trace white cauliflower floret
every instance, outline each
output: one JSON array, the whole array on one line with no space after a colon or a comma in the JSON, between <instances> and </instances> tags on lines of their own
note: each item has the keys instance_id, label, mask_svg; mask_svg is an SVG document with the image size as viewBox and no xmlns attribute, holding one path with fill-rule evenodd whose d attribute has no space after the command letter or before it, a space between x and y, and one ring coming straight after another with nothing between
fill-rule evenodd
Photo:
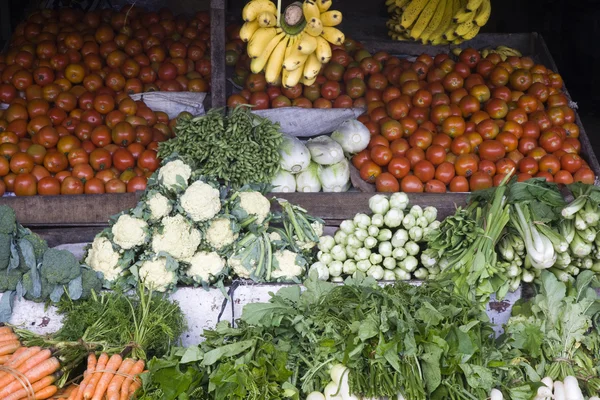
<instances>
[{"instance_id":1,"label":"white cauliflower floret","mask_svg":"<svg viewBox=\"0 0 600 400\"><path fill-rule=\"evenodd\" d=\"M321 237L323 234L323 224L318 221L315 221L311 223L311 227L312 227L317 236L317 237Z\"/></svg>"},{"instance_id":2,"label":"white cauliflower floret","mask_svg":"<svg viewBox=\"0 0 600 400\"><path fill-rule=\"evenodd\" d=\"M277 232L271 232L270 231L269 236L270 241L274 242L277 241L281 241L282 239L281 235Z\"/></svg>"},{"instance_id":3,"label":"white cauliflower floret","mask_svg":"<svg viewBox=\"0 0 600 400\"><path fill-rule=\"evenodd\" d=\"M197 283L208 282L213 278L219 275L225 267L225 262L216 252L201 252L196 253L192 258L188 260L190 267L185 273Z\"/></svg>"},{"instance_id":4,"label":"white cauliflower floret","mask_svg":"<svg viewBox=\"0 0 600 400\"><path fill-rule=\"evenodd\" d=\"M166 197L159 193L155 193L147 200L147 204L151 214L150 218L153 220L159 220L164 217L169 215L172 210L172 206L169 201Z\"/></svg>"},{"instance_id":5,"label":"white cauliflower floret","mask_svg":"<svg viewBox=\"0 0 600 400\"><path fill-rule=\"evenodd\" d=\"M236 258L229 258L228 263L228 264L232 269L234 276L237 276L241 278L249 279L251 274L251 271L250 271L245 267L240 259Z\"/></svg>"},{"instance_id":6,"label":"white cauliflower floret","mask_svg":"<svg viewBox=\"0 0 600 400\"><path fill-rule=\"evenodd\" d=\"M189 187L181 197L180 201L183 208L195 222L206 221L213 218L221 209L220 195L219 191L206 183L201 181L196 181Z\"/></svg>"},{"instance_id":7,"label":"white cauliflower floret","mask_svg":"<svg viewBox=\"0 0 600 400\"><path fill-rule=\"evenodd\" d=\"M249 215L254 215L257 217L256 222L258 224L262 224L269 214L271 204L269 200L259 192L252 191L250 192L240 192L240 204L241 208L245 210Z\"/></svg>"},{"instance_id":8,"label":"white cauliflower floret","mask_svg":"<svg viewBox=\"0 0 600 400\"><path fill-rule=\"evenodd\" d=\"M197 229L193 228L184 216L178 214L172 217L165 217L162 221L163 229L162 233L155 231L152 241L152 249L154 253L166 252L176 259L182 261L188 259L193 256L201 241L201 233Z\"/></svg>"},{"instance_id":9,"label":"white cauliflower floret","mask_svg":"<svg viewBox=\"0 0 600 400\"><path fill-rule=\"evenodd\" d=\"M123 214L118 219L116 223L112 226L113 242L123 249L128 250L141 245L146 241L146 232L148 225L144 220L132 217L127 214Z\"/></svg>"},{"instance_id":10,"label":"white cauliflower floret","mask_svg":"<svg viewBox=\"0 0 600 400\"><path fill-rule=\"evenodd\" d=\"M165 257L160 257L149 260L143 261L140 266L139 271L139 276L145 287L159 292L164 292L171 286L176 284L177 277L174 271L171 271L166 268L167 260Z\"/></svg>"},{"instance_id":11,"label":"white cauliflower floret","mask_svg":"<svg viewBox=\"0 0 600 400\"><path fill-rule=\"evenodd\" d=\"M218 218L211 221L210 225L206 233L206 238L208 242L214 249L219 250L228 245L232 244L237 238L239 234L233 232L231 228L231 223L229 219L225 218Z\"/></svg>"},{"instance_id":12,"label":"white cauliflower floret","mask_svg":"<svg viewBox=\"0 0 600 400\"><path fill-rule=\"evenodd\" d=\"M273 279L282 278L290 279L296 277L300 277L304 272L304 267L297 264L296 260L298 255L292 251L286 250L278 251L273 254L278 264L278 268L272 272Z\"/></svg>"},{"instance_id":13,"label":"white cauliflower floret","mask_svg":"<svg viewBox=\"0 0 600 400\"><path fill-rule=\"evenodd\" d=\"M180 176L184 181L187 184L192 172L190 167L181 160L175 160L166 164L159 169L158 179L161 184L168 189L173 189L181 184L177 182L177 177Z\"/></svg>"},{"instance_id":14,"label":"white cauliflower floret","mask_svg":"<svg viewBox=\"0 0 600 400\"><path fill-rule=\"evenodd\" d=\"M111 282L115 281L121 275L121 271L118 266L119 258L119 253L114 250L110 241L104 237L97 236L94 240L85 260L85 263L95 271L100 272L104 275L104 280Z\"/></svg>"}]
</instances>

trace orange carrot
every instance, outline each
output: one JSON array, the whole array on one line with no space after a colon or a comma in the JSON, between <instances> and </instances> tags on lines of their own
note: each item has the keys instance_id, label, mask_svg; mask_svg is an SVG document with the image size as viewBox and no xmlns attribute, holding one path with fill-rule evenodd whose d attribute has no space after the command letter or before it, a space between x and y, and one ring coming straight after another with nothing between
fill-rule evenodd
<instances>
[{"instance_id":1,"label":"orange carrot","mask_svg":"<svg viewBox=\"0 0 600 400\"><path fill-rule=\"evenodd\" d=\"M56 380L56 376L54 374L45 377L37 382L31 385L34 392L36 394L45 388L53 384ZM22 387L18 390L12 394L4 398L3 400L17 400L23 398L27 398L27 394L30 392L27 389Z\"/></svg>"},{"instance_id":2,"label":"orange carrot","mask_svg":"<svg viewBox=\"0 0 600 400\"><path fill-rule=\"evenodd\" d=\"M133 377L137 377L137 375L144 371L145 364L143 360L138 360L130 371L129 373L130 377L127 377L124 381L120 391L120 400L125 400L129 399L129 391L133 381Z\"/></svg>"},{"instance_id":3,"label":"orange carrot","mask_svg":"<svg viewBox=\"0 0 600 400\"><path fill-rule=\"evenodd\" d=\"M55 385L51 385L53 386L48 386L35 394L35 400L43 400L47 399L51 397L57 393L58 389ZM23 400L27 400L26 396Z\"/></svg>"},{"instance_id":4,"label":"orange carrot","mask_svg":"<svg viewBox=\"0 0 600 400\"><path fill-rule=\"evenodd\" d=\"M1 328L0 326L0 335L11 333L13 333L13 331L11 327L6 326L2 326Z\"/></svg>"},{"instance_id":5,"label":"orange carrot","mask_svg":"<svg viewBox=\"0 0 600 400\"><path fill-rule=\"evenodd\" d=\"M119 368L123 361L121 355L115 353L110 359L105 368L106 372L103 372L101 377L95 390L93 395L92 400L102 400L103 397L115 373Z\"/></svg>"},{"instance_id":6,"label":"orange carrot","mask_svg":"<svg viewBox=\"0 0 600 400\"><path fill-rule=\"evenodd\" d=\"M0 342L2 342L12 340L19 340L20 338L16 334L12 333L8 333L6 334L0 334Z\"/></svg>"},{"instance_id":7,"label":"orange carrot","mask_svg":"<svg viewBox=\"0 0 600 400\"><path fill-rule=\"evenodd\" d=\"M90 381L96 368L98 361L96 357L95 353L90 353L88 356L87 368L84 374L84 378L77 390L74 391L77 393L68 400L82 400L84 391L87 385Z\"/></svg>"},{"instance_id":8,"label":"orange carrot","mask_svg":"<svg viewBox=\"0 0 600 400\"><path fill-rule=\"evenodd\" d=\"M36 365L24 373L25 376L29 381L32 384L44 378L45 377L54 373L60 368L60 362L54 356ZM0 391L0 398L3 398L8 395L19 389L22 385L17 381L13 381L8 385L1 390Z\"/></svg>"},{"instance_id":9,"label":"orange carrot","mask_svg":"<svg viewBox=\"0 0 600 400\"><path fill-rule=\"evenodd\" d=\"M9 361L7 365L13 368L19 368L23 363L36 354L42 351L42 347L34 346L36 347L25 348L25 350L21 352L17 351L18 352L13 353L11 360Z\"/></svg>"},{"instance_id":10,"label":"orange carrot","mask_svg":"<svg viewBox=\"0 0 600 400\"><path fill-rule=\"evenodd\" d=\"M129 374L135 363L134 359L128 358L123 361L120 368L118 372L123 375L115 375L112 379L108 387L107 394L107 400L119 400L119 389L121 388L122 384L126 377L124 375Z\"/></svg>"},{"instance_id":11,"label":"orange carrot","mask_svg":"<svg viewBox=\"0 0 600 400\"><path fill-rule=\"evenodd\" d=\"M20 366L16 367L13 365L8 365L11 367L22 373L26 372L28 370L34 366L50 358L51 354L50 350L45 349L33 354L32 356L22 362ZM8 384L16 379L14 375L8 373L0 378L0 388L5 388Z\"/></svg>"},{"instance_id":12,"label":"orange carrot","mask_svg":"<svg viewBox=\"0 0 600 400\"><path fill-rule=\"evenodd\" d=\"M134 381L130 387L129 392L129 397L132 397L135 393L141 386L141 380L138 379ZM144 373L148 372L148 370L145 370L141 372Z\"/></svg>"},{"instance_id":13,"label":"orange carrot","mask_svg":"<svg viewBox=\"0 0 600 400\"><path fill-rule=\"evenodd\" d=\"M89 383L86 385L85 389L82 394L82 398L86 400L91 399L94 393L95 388L102 374L98 373L92 373ZM95 370L104 370L109 360L107 353L102 353L98 360Z\"/></svg>"},{"instance_id":14,"label":"orange carrot","mask_svg":"<svg viewBox=\"0 0 600 400\"><path fill-rule=\"evenodd\" d=\"M0 345L0 356L3 355L8 355L12 354L22 346L18 340L13 340L15 341L10 341L6 342L5 341L3 345Z\"/></svg>"},{"instance_id":15,"label":"orange carrot","mask_svg":"<svg viewBox=\"0 0 600 400\"><path fill-rule=\"evenodd\" d=\"M25 352L26 350L27 352L28 347L23 346L21 347L11 355L11 359L19 356Z\"/></svg>"}]
</instances>

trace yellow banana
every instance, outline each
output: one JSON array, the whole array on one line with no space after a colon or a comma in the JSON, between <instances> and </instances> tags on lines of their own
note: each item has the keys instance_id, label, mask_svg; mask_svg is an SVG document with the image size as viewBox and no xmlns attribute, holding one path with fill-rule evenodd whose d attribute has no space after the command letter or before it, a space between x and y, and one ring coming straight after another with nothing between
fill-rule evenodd
<instances>
[{"instance_id":1,"label":"yellow banana","mask_svg":"<svg viewBox=\"0 0 600 400\"><path fill-rule=\"evenodd\" d=\"M488 21L490 17L491 13L491 1L489 0L484 0L481 6L478 10L476 15L474 18L475 23L480 27L484 26Z\"/></svg>"},{"instance_id":2,"label":"yellow banana","mask_svg":"<svg viewBox=\"0 0 600 400\"><path fill-rule=\"evenodd\" d=\"M499 52L507 55L512 56L522 57L522 53L519 50L502 45L501 45L496 48L496 50Z\"/></svg>"},{"instance_id":3,"label":"yellow banana","mask_svg":"<svg viewBox=\"0 0 600 400\"><path fill-rule=\"evenodd\" d=\"M244 42L248 42L249 41L260 26L257 20L252 21L244 23L240 29L240 37Z\"/></svg>"},{"instance_id":4,"label":"yellow banana","mask_svg":"<svg viewBox=\"0 0 600 400\"><path fill-rule=\"evenodd\" d=\"M260 27L273 27L277 24L277 19L276 15L268 11L267 11L260 13L257 19Z\"/></svg>"},{"instance_id":5,"label":"yellow banana","mask_svg":"<svg viewBox=\"0 0 600 400\"><path fill-rule=\"evenodd\" d=\"M445 3L445 0L430 0L415 24L412 28L411 32L411 36L414 40L420 38L424 43L432 32L430 30L425 38L423 35L428 28L430 27L434 29L439 25L439 22L443 13L444 5L439 6L440 3ZM438 14L437 10L441 8L440 16L435 16ZM438 21L434 21L434 17L436 17Z\"/></svg>"},{"instance_id":6,"label":"yellow banana","mask_svg":"<svg viewBox=\"0 0 600 400\"><path fill-rule=\"evenodd\" d=\"M455 31L457 36L463 36L473 28L473 26L476 26L474 22L470 21L465 23L464 23L457 26Z\"/></svg>"},{"instance_id":7,"label":"yellow banana","mask_svg":"<svg viewBox=\"0 0 600 400\"><path fill-rule=\"evenodd\" d=\"M305 32L312 36L320 36L323 31L323 26L322 21L318 18L312 18L311 20L307 21L307 23L304 29Z\"/></svg>"},{"instance_id":8,"label":"yellow banana","mask_svg":"<svg viewBox=\"0 0 600 400\"><path fill-rule=\"evenodd\" d=\"M304 66L303 77L304 80L310 80L316 77L320 71L322 66L321 62L317 59L316 53L312 52L308 57L306 61Z\"/></svg>"},{"instance_id":9,"label":"yellow banana","mask_svg":"<svg viewBox=\"0 0 600 400\"><path fill-rule=\"evenodd\" d=\"M452 49L452 54L457 57L459 57L462 52L462 49L460 48L456 48Z\"/></svg>"},{"instance_id":10,"label":"yellow banana","mask_svg":"<svg viewBox=\"0 0 600 400\"><path fill-rule=\"evenodd\" d=\"M462 37L456 37L452 42L452 44L457 45L461 44L464 40Z\"/></svg>"},{"instance_id":11,"label":"yellow banana","mask_svg":"<svg viewBox=\"0 0 600 400\"><path fill-rule=\"evenodd\" d=\"M306 60L306 58L295 70L289 71L284 70L284 74L282 78L282 82L283 86L287 88L291 88L295 86L299 82L303 75L303 65Z\"/></svg>"},{"instance_id":12,"label":"yellow banana","mask_svg":"<svg viewBox=\"0 0 600 400\"><path fill-rule=\"evenodd\" d=\"M319 61L323 64L325 64L329 62L332 56L332 52L331 47L328 41L320 36L315 39L317 39L317 47L315 51L317 57Z\"/></svg>"},{"instance_id":13,"label":"yellow banana","mask_svg":"<svg viewBox=\"0 0 600 400\"><path fill-rule=\"evenodd\" d=\"M454 24L451 24L442 37L448 41L450 41L454 40L457 36L455 32L457 25L453 23Z\"/></svg>"},{"instance_id":14,"label":"yellow banana","mask_svg":"<svg viewBox=\"0 0 600 400\"><path fill-rule=\"evenodd\" d=\"M317 79L317 76L316 76L313 78L308 80L304 78L302 79L302 83L306 86L310 86L314 84Z\"/></svg>"},{"instance_id":15,"label":"yellow banana","mask_svg":"<svg viewBox=\"0 0 600 400\"><path fill-rule=\"evenodd\" d=\"M341 45L343 44L345 40L345 36L344 35L341 31L336 28L332 27L323 27L323 31L321 35L324 38L329 42L333 44Z\"/></svg>"},{"instance_id":16,"label":"yellow banana","mask_svg":"<svg viewBox=\"0 0 600 400\"><path fill-rule=\"evenodd\" d=\"M303 13L306 20L309 20L313 18L320 18L321 13L318 6L317 5L313 0L304 0L304 1L302 5Z\"/></svg>"},{"instance_id":17,"label":"yellow banana","mask_svg":"<svg viewBox=\"0 0 600 400\"><path fill-rule=\"evenodd\" d=\"M289 71L293 71L303 65L308 57L308 55L303 53L297 49L292 50L290 54L285 57L283 64L283 68Z\"/></svg>"},{"instance_id":18,"label":"yellow banana","mask_svg":"<svg viewBox=\"0 0 600 400\"><path fill-rule=\"evenodd\" d=\"M475 12L471 11L467 11L465 8L461 8L454 16L453 21L456 23L460 24L472 21L475 15Z\"/></svg>"},{"instance_id":19,"label":"yellow banana","mask_svg":"<svg viewBox=\"0 0 600 400\"><path fill-rule=\"evenodd\" d=\"M417 18L426 6L429 0L412 0L403 12L402 17L401 25L406 29L410 27L417 19Z\"/></svg>"},{"instance_id":20,"label":"yellow banana","mask_svg":"<svg viewBox=\"0 0 600 400\"><path fill-rule=\"evenodd\" d=\"M478 25L474 24L473 25L473 26L468 32L461 36L465 40L469 40L474 38L479 32L480 28Z\"/></svg>"},{"instance_id":21,"label":"yellow banana","mask_svg":"<svg viewBox=\"0 0 600 400\"><path fill-rule=\"evenodd\" d=\"M271 27L269 28L259 28L248 43L247 48L247 54L252 58L259 57L269 43L272 38L278 33L276 28Z\"/></svg>"},{"instance_id":22,"label":"yellow banana","mask_svg":"<svg viewBox=\"0 0 600 400\"><path fill-rule=\"evenodd\" d=\"M286 35L284 39L279 42L271 54L266 65L265 72L265 77L267 82L272 84L277 81L280 77L284 58L289 39Z\"/></svg>"},{"instance_id":23,"label":"yellow banana","mask_svg":"<svg viewBox=\"0 0 600 400\"><path fill-rule=\"evenodd\" d=\"M300 34L295 36L293 36L289 37L289 39L284 55L284 59L288 57L294 50L298 50L296 45L299 39Z\"/></svg>"},{"instance_id":24,"label":"yellow banana","mask_svg":"<svg viewBox=\"0 0 600 400\"><path fill-rule=\"evenodd\" d=\"M448 41L446 40L441 36L438 37L432 40L430 40L430 44L433 45L444 45L448 43Z\"/></svg>"},{"instance_id":25,"label":"yellow banana","mask_svg":"<svg viewBox=\"0 0 600 400\"><path fill-rule=\"evenodd\" d=\"M251 61L251 69L253 73L258 73L262 71L267 63L272 53L275 48L286 36L285 32L281 32L273 37L268 44L259 57L253 58Z\"/></svg>"},{"instance_id":26,"label":"yellow banana","mask_svg":"<svg viewBox=\"0 0 600 400\"><path fill-rule=\"evenodd\" d=\"M322 13L328 11L332 4L332 0L315 0L321 14Z\"/></svg>"},{"instance_id":27,"label":"yellow banana","mask_svg":"<svg viewBox=\"0 0 600 400\"><path fill-rule=\"evenodd\" d=\"M308 55L312 53L316 50L317 44L317 40L315 37L308 34L302 34L297 46L301 53Z\"/></svg>"},{"instance_id":28,"label":"yellow banana","mask_svg":"<svg viewBox=\"0 0 600 400\"><path fill-rule=\"evenodd\" d=\"M278 12L275 4L269 0L252 0L248 3L247 3L242 12L242 17L245 22L253 21L257 18L259 14L263 12L268 11L274 14Z\"/></svg>"},{"instance_id":29,"label":"yellow banana","mask_svg":"<svg viewBox=\"0 0 600 400\"><path fill-rule=\"evenodd\" d=\"M428 39L431 44L437 40L442 38L443 33L446 31L452 22L452 14L455 0L446 0L444 5L444 9L441 21L440 23L433 31L429 36ZM424 36L427 34L424 32Z\"/></svg>"},{"instance_id":30,"label":"yellow banana","mask_svg":"<svg viewBox=\"0 0 600 400\"><path fill-rule=\"evenodd\" d=\"M467 10L470 11L476 11L481 5L483 0L468 0L466 7Z\"/></svg>"},{"instance_id":31,"label":"yellow banana","mask_svg":"<svg viewBox=\"0 0 600 400\"><path fill-rule=\"evenodd\" d=\"M323 26L333 27L339 25L342 21L342 13L339 11L328 11L322 14L321 13L320 18L323 24Z\"/></svg>"},{"instance_id":32,"label":"yellow banana","mask_svg":"<svg viewBox=\"0 0 600 400\"><path fill-rule=\"evenodd\" d=\"M399 8L405 7L409 2L411 0L396 0L395 3L396 7Z\"/></svg>"}]
</instances>

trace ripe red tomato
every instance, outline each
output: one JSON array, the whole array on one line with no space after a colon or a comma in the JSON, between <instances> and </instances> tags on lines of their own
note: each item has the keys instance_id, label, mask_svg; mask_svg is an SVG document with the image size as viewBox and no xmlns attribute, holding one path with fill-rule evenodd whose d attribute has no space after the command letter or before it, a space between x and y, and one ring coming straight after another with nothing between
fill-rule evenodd
<instances>
[{"instance_id":1,"label":"ripe red tomato","mask_svg":"<svg viewBox=\"0 0 600 400\"><path fill-rule=\"evenodd\" d=\"M490 188L493 186L493 180L490 175L483 171L478 171L473 173L469 179L469 186L472 191L482 190Z\"/></svg>"},{"instance_id":2,"label":"ripe red tomato","mask_svg":"<svg viewBox=\"0 0 600 400\"><path fill-rule=\"evenodd\" d=\"M376 185L376 190L379 192L398 192L400 189L400 185L397 178L393 176L390 172L385 172L378 175L375 181Z\"/></svg>"},{"instance_id":3,"label":"ripe red tomato","mask_svg":"<svg viewBox=\"0 0 600 400\"><path fill-rule=\"evenodd\" d=\"M370 154L371 158L377 165L381 166L385 166L389 163L393 156L391 149L389 147L381 145L377 145L372 148Z\"/></svg>"},{"instance_id":4,"label":"ripe red tomato","mask_svg":"<svg viewBox=\"0 0 600 400\"><path fill-rule=\"evenodd\" d=\"M434 178L435 172L435 167L430 161L426 160L421 160L414 165L413 170L414 176L416 176L421 182L425 183Z\"/></svg>"},{"instance_id":5,"label":"ripe red tomato","mask_svg":"<svg viewBox=\"0 0 600 400\"><path fill-rule=\"evenodd\" d=\"M411 167L410 162L407 158L403 157L395 157L390 160L387 166L388 172L392 174L396 179L401 179L408 175L410 171Z\"/></svg>"},{"instance_id":6,"label":"ripe red tomato","mask_svg":"<svg viewBox=\"0 0 600 400\"><path fill-rule=\"evenodd\" d=\"M424 191L424 187L422 181L414 175L407 175L401 180L400 184L400 188L402 192L409 193L418 193Z\"/></svg>"},{"instance_id":7,"label":"ripe red tomato","mask_svg":"<svg viewBox=\"0 0 600 400\"><path fill-rule=\"evenodd\" d=\"M505 146L499 141L495 140L484 140L479 146L478 153L482 160L488 160L494 162L496 162L505 156L506 152Z\"/></svg>"},{"instance_id":8,"label":"ripe red tomato","mask_svg":"<svg viewBox=\"0 0 600 400\"><path fill-rule=\"evenodd\" d=\"M449 185L449 188L451 192L468 192L469 190L469 183L467 179L463 176L455 176L451 181Z\"/></svg>"},{"instance_id":9,"label":"ripe red tomato","mask_svg":"<svg viewBox=\"0 0 600 400\"><path fill-rule=\"evenodd\" d=\"M382 172L381 167L372 161L367 161L363 163L360 169L360 175L362 179L370 183L374 183L376 179Z\"/></svg>"},{"instance_id":10,"label":"ripe red tomato","mask_svg":"<svg viewBox=\"0 0 600 400\"><path fill-rule=\"evenodd\" d=\"M530 157L525 157L519 161L519 171L522 173L526 173L531 175L535 175L539 170L539 166L537 161L534 158Z\"/></svg>"}]
</instances>

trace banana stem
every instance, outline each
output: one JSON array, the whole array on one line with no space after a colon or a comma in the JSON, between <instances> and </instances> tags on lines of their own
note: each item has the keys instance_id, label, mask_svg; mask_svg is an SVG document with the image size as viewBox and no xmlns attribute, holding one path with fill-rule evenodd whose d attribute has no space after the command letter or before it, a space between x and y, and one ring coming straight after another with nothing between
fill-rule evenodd
<instances>
[{"instance_id":1,"label":"banana stem","mask_svg":"<svg viewBox=\"0 0 600 400\"><path fill-rule=\"evenodd\" d=\"M280 27L281 27L281 0L278 0L277 3L277 26Z\"/></svg>"}]
</instances>

